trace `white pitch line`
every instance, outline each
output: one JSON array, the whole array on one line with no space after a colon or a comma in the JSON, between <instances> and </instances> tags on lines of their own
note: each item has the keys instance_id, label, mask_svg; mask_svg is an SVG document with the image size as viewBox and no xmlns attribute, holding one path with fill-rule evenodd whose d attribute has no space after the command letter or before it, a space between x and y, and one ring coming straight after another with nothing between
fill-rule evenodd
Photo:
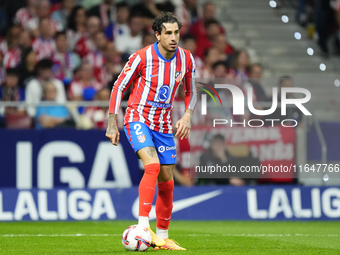
<instances>
[{"instance_id":1,"label":"white pitch line","mask_svg":"<svg viewBox=\"0 0 340 255\"><path fill-rule=\"evenodd\" d=\"M245 234L224 234L220 236L227 237L340 237L340 234L322 234L324 235L318 234L302 234L298 233L292 234L249 234L243 233ZM83 234L79 233L77 234L8 234L0 235L0 237L105 237L116 236L120 236L123 234ZM175 236L201 237L218 236L218 234L211 235L209 234L190 234L182 235L184 234L180 234Z\"/></svg>"},{"instance_id":2,"label":"white pitch line","mask_svg":"<svg viewBox=\"0 0 340 255\"><path fill-rule=\"evenodd\" d=\"M98 236L101 237L116 236L120 236L123 234L4 234L6 235L1 235L1 237L94 237Z\"/></svg>"}]
</instances>

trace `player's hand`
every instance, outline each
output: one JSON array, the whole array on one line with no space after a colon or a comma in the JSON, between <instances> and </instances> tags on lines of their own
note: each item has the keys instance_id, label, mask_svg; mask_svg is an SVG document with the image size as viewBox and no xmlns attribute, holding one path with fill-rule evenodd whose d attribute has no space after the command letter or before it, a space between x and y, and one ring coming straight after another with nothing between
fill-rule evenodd
<instances>
[{"instance_id":1,"label":"player's hand","mask_svg":"<svg viewBox=\"0 0 340 255\"><path fill-rule=\"evenodd\" d=\"M187 139L189 136L191 128L191 117L190 113L186 113L180 120L178 120L175 127L177 131L176 132L175 136L180 139L183 140L183 139Z\"/></svg>"},{"instance_id":2,"label":"player's hand","mask_svg":"<svg viewBox=\"0 0 340 255\"><path fill-rule=\"evenodd\" d=\"M119 143L120 138L120 134L117 128L115 129L111 129L107 128L106 133L106 137L110 140L113 145L117 146Z\"/></svg>"},{"instance_id":3,"label":"player's hand","mask_svg":"<svg viewBox=\"0 0 340 255\"><path fill-rule=\"evenodd\" d=\"M116 114L111 114L109 115L108 126L106 132L106 137L110 140L113 145L117 146L119 143L120 137L120 133L117 127L116 122Z\"/></svg>"}]
</instances>

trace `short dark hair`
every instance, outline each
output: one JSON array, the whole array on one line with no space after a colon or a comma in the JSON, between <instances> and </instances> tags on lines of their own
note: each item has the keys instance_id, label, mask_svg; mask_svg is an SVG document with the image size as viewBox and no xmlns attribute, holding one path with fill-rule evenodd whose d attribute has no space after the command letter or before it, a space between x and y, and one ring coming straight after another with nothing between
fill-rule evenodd
<instances>
[{"instance_id":1,"label":"short dark hair","mask_svg":"<svg viewBox=\"0 0 340 255\"><path fill-rule=\"evenodd\" d=\"M15 76L19 77L19 75L20 77L19 72L17 68L7 68L6 71L6 75L9 76Z\"/></svg>"},{"instance_id":2,"label":"short dark hair","mask_svg":"<svg viewBox=\"0 0 340 255\"><path fill-rule=\"evenodd\" d=\"M182 37L182 41L184 42L188 40L194 40L196 43L197 40L195 36L191 34L187 34Z\"/></svg>"},{"instance_id":3,"label":"short dark hair","mask_svg":"<svg viewBox=\"0 0 340 255\"><path fill-rule=\"evenodd\" d=\"M220 23L217 21L219 20L214 19L210 19L206 21L205 20L204 27L206 28L211 25L214 24L218 25L219 27Z\"/></svg>"},{"instance_id":4,"label":"short dark hair","mask_svg":"<svg viewBox=\"0 0 340 255\"><path fill-rule=\"evenodd\" d=\"M217 48L213 46L212 47L206 48L204 52L204 57L203 55L204 58L208 56L210 51L210 50L215 49Z\"/></svg>"},{"instance_id":5,"label":"short dark hair","mask_svg":"<svg viewBox=\"0 0 340 255\"><path fill-rule=\"evenodd\" d=\"M55 36L54 37L56 40L59 36L63 36L67 37L66 32L67 31L62 30L64 31L60 31L56 32Z\"/></svg>"},{"instance_id":6,"label":"short dark hair","mask_svg":"<svg viewBox=\"0 0 340 255\"><path fill-rule=\"evenodd\" d=\"M225 61L221 60L219 61L218 61L214 63L213 63L212 67L214 71L218 66L222 65L223 66L227 69L228 69L228 67Z\"/></svg>"},{"instance_id":7,"label":"short dark hair","mask_svg":"<svg viewBox=\"0 0 340 255\"><path fill-rule=\"evenodd\" d=\"M263 70L264 69L262 64L260 63L255 63L251 65L250 65L249 69L250 73L252 71L254 67L259 67Z\"/></svg>"},{"instance_id":8,"label":"short dark hair","mask_svg":"<svg viewBox=\"0 0 340 255\"><path fill-rule=\"evenodd\" d=\"M163 12L163 13L155 18L152 25L152 29L153 29L155 33L157 31L160 35L163 28L165 28L163 24L166 23L177 23L180 30L181 26L182 28L182 23L178 20L176 16L169 12Z\"/></svg>"},{"instance_id":9,"label":"short dark hair","mask_svg":"<svg viewBox=\"0 0 340 255\"><path fill-rule=\"evenodd\" d=\"M225 137L221 134L217 134L213 136L212 141L215 140L225 141Z\"/></svg>"},{"instance_id":10,"label":"short dark hair","mask_svg":"<svg viewBox=\"0 0 340 255\"><path fill-rule=\"evenodd\" d=\"M51 69L53 65L53 63L50 59L46 58L45 58L41 60L37 63L36 69L37 67L38 71L40 69Z\"/></svg>"},{"instance_id":11,"label":"short dark hair","mask_svg":"<svg viewBox=\"0 0 340 255\"><path fill-rule=\"evenodd\" d=\"M128 3L123 1L124 2L120 2L115 5L117 10L121 8L126 8L130 10L130 7Z\"/></svg>"},{"instance_id":12,"label":"short dark hair","mask_svg":"<svg viewBox=\"0 0 340 255\"><path fill-rule=\"evenodd\" d=\"M287 80L288 80L292 81L292 77L288 75L283 75L285 76L281 76L279 79L279 86L282 86L283 82Z\"/></svg>"}]
</instances>

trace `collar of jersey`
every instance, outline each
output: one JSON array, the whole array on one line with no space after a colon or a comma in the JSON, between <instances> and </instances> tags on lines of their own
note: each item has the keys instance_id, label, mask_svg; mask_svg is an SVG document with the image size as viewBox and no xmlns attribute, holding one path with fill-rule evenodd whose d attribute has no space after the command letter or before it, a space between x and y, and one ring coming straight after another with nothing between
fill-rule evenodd
<instances>
[{"instance_id":1,"label":"collar of jersey","mask_svg":"<svg viewBox=\"0 0 340 255\"><path fill-rule=\"evenodd\" d=\"M177 53L178 47L177 47L175 52L172 58L168 60L162 56L160 52L159 53L158 45L157 47L158 42L157 42L153 44L153 47L155 51L159 58L160 58L166 62L170 62L171 61L175 58Z\"/></svg>"}]
</instances>

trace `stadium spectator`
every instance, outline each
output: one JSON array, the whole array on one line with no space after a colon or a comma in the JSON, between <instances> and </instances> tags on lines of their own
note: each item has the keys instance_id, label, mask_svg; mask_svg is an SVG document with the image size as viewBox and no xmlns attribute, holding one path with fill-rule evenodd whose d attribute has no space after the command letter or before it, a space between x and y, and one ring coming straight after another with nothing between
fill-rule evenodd
<instances>
[{"instance_id":1,"label":"stadium spectator","mask_svg":"<svg viewBox=\"0 0 340 255\"><path fill-rule=\"evenodd\" d=\"M234 54L234 50L232 46L227 42L226 36L222 34L218 34L213 40L212 42L214 47L216 47L219 51L221 55L221 58L225 61L229 68L231 66L232 56Z\"/></svg>"},{"instance_id":2,"label":"stadium spectator","mask_svg":"<svg viewBox=\"0 0 340 255\"><path fill-rule=\"evenodd\" d=\"M28 82L36 76L36 65L37 61L36 52L31 48L24 50L22 56L21 60L21 64L19 66L20 77L19 81L19 85L24 88L25 88Z\"/></svg>"},{"instance_id":3,"label":"stadium spectator","mask_svg":"<svg viewBox=\"0 0 340 255\"><path fill-rule=\"evenodd\" d=\"M243 88L245 95L246 98L248 98L248 93L249 87L252 94L252 102L266 102L269 100L268 99L262 85L261 84L263 69L262 65L258 63L254 63L256 64L251 65L249 69L249 79L244 83ZM246 120L253 119L264 119L264 116L262 116L256 115L248 111L245 114L245 118ZM271 107L256 106L255 108L258 110L268 109Z\"/></svg>"},{"instance_id":4,"label":"stadium spectator","mask_svg":"<svg viewBox=\"0 0 340 255\"><path fill-rule=\"evenodd\" d=\"M109 111L109 107L87 107L85 111L85 114L89 117L92 122L95 129L104 129L107 127L108 121ZM106 88L103 88L98 91L95 96L94 100L100 101L104 101L106 102L110 100L110 90ZM119 128L121 129L123 128L123 124L122 120L119 124Z\"/></svg>"},{"instance_id":5,"label":"stadium spectator","mask_svg":"<svg viewBox=\"0 0 340 255\"><path fill-rule=\"evenodd\" d=\"M160 15L161 11L158 9L156 3L153 1L155 0L140 0L140 2L132 6L131 11L131 15L141 15L141 14L146 18L150 20L153 20L156 16Z\"/></svg>"},{"instance_id":6,"label":"stadium spectator","mask_svg":"<svg viewBox=\"0 0 340 255\"><path fill-rule=\"evenodd\" d=\"M142 48L142 39L143 37L142 32L144 28L143 23L143 18L140 16L135 15L137 16L131 16L129 20L129 33L125 34L119 35L115 38L115 45L118 52L131 54L136 51Z\"/></svg>"},{"instance_id":7,"label":"stadium spectator","mask_svg":"<svg viewBox=\"0 0 340 255\"><path fill-rule=\"evenodd\" d=\"M269 118L270 119L277 119L281 121L284 119L293 119L300 123L303 115L299 108L298 109L295 105L292 107L287 107L286 111L286 115L281 115L281 108L277 108L274 112ZM294 87L293 81L291 77L286 75L279 78L278 95L278 104L280 104L281 100L281 89L284 88L289 88ZM285 98L294 98L297 96L293 93L287 93ZM289 124L294 125L296 123L292 122ZM287 124L285 125L289 125L288 121L286 122Z\"/></svg>"},{"instance_id":8,"label":"stadium spectator","mask_svg":"<svg viewBox=\"0 0 340 255\"><path fill-rule=\"evenodd\" d=\"M23 88L19 87L19 75L20 75L17 69L13 68L8 68L6 71L5 81L0 87L0 101L24 101L25 99L25 92ZM0 110L0 115L4 115L9 113L12 114L20 114L20 115L25 113L25 110L23 108L11 107L1 107Z\"/></svg>"},{"instance_id":9,"label":"stadium spectator","mask_svg":"<svg viewBox=\"0 0 340 255\"><path fill-rule=\"evenodd\" d=\"M40 20L39 28L40 36L34 39L32 43L32 47L37 53L37 59L40 60L46 58L50 58L55 51L56 50L56 46L54 38L54 32L55 32L51 27L51 19L45 18Z\"/></svg>"},{"instance_id":10,"label":"stadium spectator","mask_svg":"<svg viewBox=\"0 0 340 255\"><path fill-rule=\"evenodd\" d=\"M197 20L197 0L179 0L174 2L175 6L175 14L182 22L182 27L179 34L183 35L187 34L192 23L196 22Z\"/></svg>"},{"instance_id":11,"label":"stadium spectator","mask_svg":"<svg viewBox=\"0 0 340 255\"><path fill-rule=\"evenodd\" d=\"M98 81L100 83L104 85L106 81L105 77L106 77L105 71L103 68L103 66L105 62L105 53L108 41L103 31L99 31L93 37L96 50L94 51L89 52L84 58L92 67L94 72L94 76Z\"/></svg>"},{"instance_id":12,"label":"stadium spectator","mask_svg":"<svg viewBox=\"0 0 340 255\"><path fill-rule=\"evenodd\" d=\"M52 69L53 73L53 77L63 81L65 85L66 84L69 84L73 77L73 73L76 68L80 65L80 60L79 56L75 53L71 51L68 51L67 46L67 37L65 32L58 32L55 36L56 47L56 51L53 54L51 59L53 63L53 67Z\"/></svg>"},{"instance_id":13,"label":"stadium spectator","mask_svg":"<svg viewBox=\"0 0 340 255\"><path fill-rule=\"evenodd\" d=\"M149 45L154 44L157 40L155 36L156 35L154 35L150 33L144 33L143 35L142 42L142 46L143 48Z\"/></svg>"},{"instance_id":14,"label":"stadium spectator","mask_svg":"<svg viewBox=\"0 0 340 255\"><path fill-rule=\"evenodd\" d=\"M129 5L125 2L121 2L116 4L116 22L113 22L109 24L105 30L106 37L111 41L114 41L117 36L120 35L125 35L129 34L128 19L130 14L130 10Z\"/></svg>"},{"instance_id":15,"label":"stadium spectator","mask_svg":"<svg viewBox=\"0 0 340 255\"><path fill-rule=\"evenodd\" d=\"M225 62L226 61L221 60L216 62L212 65L213 73L214 78L219 79L227 78L227 72L228 68Z\"/></svg>"},{"instance_id":16,"label":"stadium spectator","mask_svg":"<svg viewBox=\"0 0 340 255\"><path fill-rule=\"evenodd\" d=\"M196 49L196 53L199 57L203 58L205 50L208 48L212 47L213 45L214 40L221 34L220 30L220 26L218 21L214 19L211 20L207 20L205 23L206 31L205 35L199 36L201 37L195 37L199 39L197 39L197 44L201 46Z\"/></svg>"},{"instance_id":17,"label":"stadium spectator","mask_svg":"<svg viewBox=\"0 0 340 255\"><path fill-rule=\"evenodd\" d=\"M197 38L201 38L206 36L207 31L206 22L210 20L215 20L216 18L216 8L214 4L210 2L208 2L204 4L203 9L203 14L202 18L199 19L190 27L189 32ZM225 34L225 31L223 27L219 24L219 31L221 34Z\"/></svg>"},{"instance_id":18,"label":"stadium spectator","mask_svg":"<svg viewBox=\"0 0 340 255\"><path fill-rule=\"evenodd\" d=\"M39 0L37 6L37 15L29 19L25 24L25 29L30 32L33 36L34 37L38 37L39 35L39 25L42 19L50 19L50 28L52 35L57 31L61 31L63 29L62 28L61 24L51 19L50 14L51 3L47 0Z\"/></svg>"},{"instance_id":19,"label":"stadium spectator","mask_svg":"<svg viewBox=\"0 0 340 255\"><path fill-rule=\"evenodd\" d=\"M236 52L234 58L233 62L233 66L228 71L228 78L233 78L236 83L236 85L242 87L244 82L247 81L248 77L248 70L250 62L249 57L249 56L246 50L241 50Z\"/></svg>"},{"instance_id":20,"label":"stadium spectator","mask_svg":"<svg viewBox=\"0 0 340 255\"><path fill-rule=\"evenodd\" d=\"M216 134L212 139L209 147L207 151L202 154L200 158L200 166L222 166L220 167L231 165L231 166L235 164L235 158L228 152L224 136L220 134ZM242 178L228 176L228 177L222 173L218 173L214 174L214 178L207 178L207 175L201 175L202 173L197 174L198 180L198 184L206 184L210 185L217 184L217 185L222 184L230 184L236 186L241 186L247 184ZM209 175L211 173L205 173Z\"/></svg>"},{"instance_id":21,"label":"stadium spectator","mask_svg":"<svg viewBox=\"0 0 340 255\"><path fill-rule=\"evenodd\" d=\"M203 68L204 69L200 70L201 74L201 78L214 78L213 69L213 64L221 60L221 57L217 48L213 47L206 49L204 56L204 63Z\"/></svg>"},{"instance_id":22,"label":"stadium spectator","mask_svg":"<svg viewBox=\"0 0 340 255\"><path fill-rule=\"evenodd\" d=\"M108 42L106 47L105 54L105 63L103 67L103 71L104 77L102 77L103 83L101 83L107 86L111 83L112 85L115 80L116 79L113 78L118 76L122 69L122 65L120 63L120 57L118 53L115 48L114 44L112 42Z\"/></svg>"},{"instance_id":23,"label":"stadium spectator","mask_svg":"<svg viewBox=\"0 0 340 255\"><path fill-rule=\"evenodd\" d=\"M82 100L90 101L94 99L96 92L103 88L103 85L98 82L93 76L93 69L91 65L87 62L83 62L80 67L79 74L79 79L75 80L73 80L69 87L69 99L75 101L84 101Z\"/></svg>"},{"instance_id":24,"label":"stadium spectator","mask_svg":"<svg viewBox=\"0 0 340 255\"><path fill-rule=\"evenodd\" d=\"M318 34L318 40L317 42L324 56L327 57L329 56L328 39L330 34L331 34L334 21L334 12L331 7L330 0L315 0L315 11L316 13L315 28Z\"/></svg>"},{"instance_id":25,"label":"stadium spectator","mask_svg":"<svg viewBox=\"0 0 340 255\"><path fill-rule=\"evenodd\" d=\"M37 72L38 76L34 79L30 80L27 84L25 92L26 98L26 102L29 104L36 104L40 102L42 98L43 86L46 82L51 81L55 86L57 91L56 102L61 103L66 103L66 96L64 86L62 82L56 79L52 78L52 68L53 64L50 59L43 59L38 62L37 67ZM36 114L36 110L35 106L31 105L27 107L27 112L29 116L34 117Z\"/></svg>"},{"instance_id":26,"label":"stadium spectator","mask_svg":"<svg viewBox=\"0 0 340 255\"><path fill-rule=\"evenodd\" d=\"M5 68L13 68L18 66L20 62L21 56L21 51L19 47L19 41L21 30L20 26L16 25L13 25L8 31L6 36L6 40L2 41L0 47L1 53L2 51L3 57L2 63L4 67Z\"/></svg>"},{"instance_id":27,"label":"stadium spectator","mask_svg":"<svg viewBox=\"0 0 340 255\"><path fill-rule=\"evenodd\" d=\"M198 19L198 4L197 6L198 1L196 0L183 0L184 3L186 7L189 12L190 18L190 24L194 24Z\"/></svg>"},{"instance_id":28,"label":"stadium spectator","mask_svg":"<svg viewBox=\"0 0 340 255\"><path fill-rule=\"evenodd\" d=\"M182 47L185 49L190 51L194 58L196 67L196 78L200 78L202 77L200 72L203 68L203 62L201 58L196 55L197 43L196 39L193 35L189 34L188 34L182 37Z\"/></svg>"},{"instance_id":29,"label":"stadium spectator","mask_svg":"<svg viewBox=\"0 0 340 255\"><path fill-rule=\"evenodd\" d=\"M247 93L247 87L251 87L253 92L253 102L266 102L268 99L262 85L261 84L263 69L262 65L260 63L256 63L252 65L251 65L249 69L249 78L247 82L244 86L244 89Z\"/></svg>"},{"instance_id":30,"label":"stadium spectator","mask_svg":"<svg viewBox=\"0 0 340 255\"><path fill-rule=\"evenodd\" d=\"M0 84L1 84L5 81L5 77L6 75L5 76L6 71L2 64L1 64L3 60L3 54L0 50Z\"/></svg>"},{"instance_id":31,"label":"stadium spectator","mask_svg":"<svg viewBox=\"0 0 340 255\"><path fill-rule=\"evenodd\" d=\"M84 57L91 52L95 50L94 39L95 35L100 31L101 31L101 25L100 21L98 17L92 16L87 19L86 34L75 44L75 48L74 51L82 58Z\"/></svg>"},{"instance_id":32,"label":"stadium spectator","mask_svg":"<svg viewBox=\"0 0 340 255\"><path fill-rule=\"evenodd\" d=\"M70 114L66 107L62 105L56 106L38 106L37 109L35 118L36 120L36 129L49 128L54 128L60 126L64 123L70 118ZM47 81L43 86L43 101L56 102L57 100L57 91L56 87L53 82Z\"/></svg>"},{"instance_id":33,"label":"stadium spectator","mask_svg":"<svg viewBox=\"0 0 340 255\"><path fill-rule=\"evenodd\" d=\"M103 0L101 4L95 6L89 9L87 13L88 17L95 16L99 18L100 19L103 26L105 28L111 23L115 22L116 20L116 9L114 4L114 0Z\"/></svg>"},{"instance_id":34,"label":"stadium spectator","mask_svg":"<svg viewBox=\"0 0 340 255\"><path fill-rule=\"evenodd\" d=\"M72 10L68 18L66 34L67 34L68 46L70 50L74 50L75 46L75 45L85 34L86 30L87 18L85 9L81 6L75 6Z\"/></svg>"},{"instance_id":35,"label":"stadium spectator","mask_svg":"<svg viewBox=\"0 0 340 255\"><path fill-rule=\"evenodd\" d=\"M19 40L18 44L21 50L23 51L30 48L32 43L32 40L30 34L26 31L21 31L20 35L19 36Z\"/></svg>"},{"instance_id":36,"label":"stadium spectator","mask_svg":"<svg viewBox=\"0 0 340 255\"><path fill-rule=\"evenodd\" d=\"M27 4L25 7L21 8L16 12L14 20L14 23L20 24L22 28L26 28L25 27L28 21L36 16L37 8L37 4L38 0L26 0Z\"/></svg>"},{"instance_id":37,"label":"stadium spectator","mask_svg":"<svg viewBox=\"0 0 340 255\"><path fill-rule=\"evenodd\" d=\"M66 29L67 23L68 18L74 6L74 0L62 0L61 3L61 7L60 9L55 11L51 14L51 18L60 24L61 24L63 30Z\"/></svg>"}]
</instances>

